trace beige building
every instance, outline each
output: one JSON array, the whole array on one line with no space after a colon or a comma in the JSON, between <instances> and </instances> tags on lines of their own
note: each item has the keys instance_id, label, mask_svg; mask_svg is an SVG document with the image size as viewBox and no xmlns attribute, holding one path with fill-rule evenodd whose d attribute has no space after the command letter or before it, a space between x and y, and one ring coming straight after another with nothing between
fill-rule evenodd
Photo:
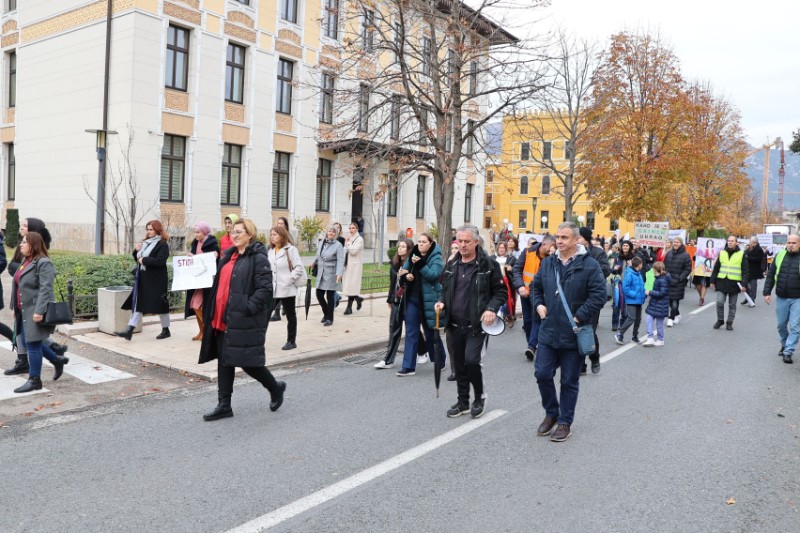
<instances>
[{"instance_id":1,"label":"beige building","mask_svg":"<svg viewBox=\"0 0 800 533\"><path fill-rule=\"evenodd\" d=\"M151 218L161 219L176 236L188 236L194 222L204 220L217 229L228 212L252 218L263 232L279 215L288 217L293 227L299 219L310 215L344 223L363 215L367 244L374 244L382 226L386 245L407 227L419 232L435 221L431 178L407 175L396 190L377 196L358 186L358 139L333 139L327 131L336 123L336 103L325 98L332 82L326 75L340 67L344 35L359 29L350 27L349 2L337 0L112 0L109 26L107 0L4 0L2 26L2 171L3 224L7 208L18 208L21 218L32 216L46 220L56 247L92 252L95 244L95 191L99 174L94 137L86 129L103 129L106 37L110 44L106 129L118 132L108 139L107 212L105 220L105 251L115 253L118 241L115 221L130 204L130 188L126 176L134 175L138 227ZM483 174L472 161L458 178L453 220L456 225L467 219L479 224ZM372 183L377 184L392 172L387 164Z\"/></svg>"}]
</instances>

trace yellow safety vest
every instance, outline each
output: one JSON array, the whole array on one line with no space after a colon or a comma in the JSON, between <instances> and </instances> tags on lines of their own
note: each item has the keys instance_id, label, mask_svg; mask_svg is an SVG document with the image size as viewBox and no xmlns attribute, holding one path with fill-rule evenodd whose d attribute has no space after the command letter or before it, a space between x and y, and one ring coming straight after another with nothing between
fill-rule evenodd
<instances>
[{"instance_id":1,"label":"yellow safety vest","mask_svg":"<svg viewBox=\"0 0 800 533\"><path fill-rule=\"evenodd\" d=\"M742 272L741 267L744 257L744 253L740 250L732 254L728 253L725 249L720 254L718 258L720 265L718 276L719 279L729 279L733 281L742 281Z\"/></svg>"}]
</instances>

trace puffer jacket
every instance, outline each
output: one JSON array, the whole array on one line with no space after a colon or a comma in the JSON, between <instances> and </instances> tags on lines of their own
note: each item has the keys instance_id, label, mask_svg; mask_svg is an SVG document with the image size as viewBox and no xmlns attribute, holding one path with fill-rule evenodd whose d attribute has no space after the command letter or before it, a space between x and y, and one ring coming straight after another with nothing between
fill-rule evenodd
<instances>
[{"instance_id":1,"label":"puffer jacket","mask_svg":"<svg viewBox=\"0 0 800 533\"><path fill-rule=\"evenodd\" d=\"M655 318L666 318L669 314L669 308L671 277L668 272L663 275L655 277L653 288L649 291L649 300L645 312L649 315Z\"/></svg>"},{"instance_id":2,"label":"puffer jacket","mask_svg":"<svg viewBox=\"0 0 800 533\"><path fill-rule=\"evenodd\" d=\"M764 279L764 270L762 267L762 263L764 262L765 256L763 249L758 245L745 250L745 257L748 263L749 279Z\"/></svg>"},{"instance_id":3,"label":"puffer jacket","mask_svg":"<svg viewBox=\"0 0 800 533\"><path fill-rule=\"evenodd\" d=\"M631 266L627 266L625 270L623 278L623 288L626 304L631 305L640 305L644 303L645 299L645 287L641 272L636 270Z\"/></svg>"},{"instance_id":4,"label":"puffer jacket","mask_svg":"<svg viewBox=\"0 0 800 533\"><path fill-rule=\"evenodd\" d=\"M771 263L765 281L763 289L763 295L766 296L770 294L774 288L777 296L783 298L800 298L800 253L796 253L790 254L784 250L779 253L775 260ZM780 268L780 272L776 272L777 264L777 258L783 254Z\"/></svg>"},{"instance_id":5,"label":"puffer jacket","mask_svg":"<svg viewBox=\"0 0 800 533\"><path fill-rule=\"evenodd\" d=\"M579 244L576 257L572 260L564 274L560 276L560 282L567 302L573 315L581 325L590 323L592 317L598 314L607 300L606 282L599 264L587 254L586 249ZM577 338L573 330L557 290L556 275L559 259L557 254L549 256L543 260L540 270L535 276L532 285L533 303L534 313L540 304L547 308L546 318L542 319L539 334L539 342L555 349L577 349Z\"/></svg>"},{"instance_id":6,"label":"puffer jacket","mask_svg":"<svg viewBox=\"0 0 800 533\"><path fill-rule=\"evenodd\" d=\"M672 300L683 300L686 286L687 279L691 273L692 265L691 258L686 250L685 246L681 245L677 250L672 249L665 254L664 263L667 271L670 275L671 281L669 292L669 298Z\"/></svg>"},{"instance_id":7,"label":"puffer jacket","mask_svg":"<svg viewBox=\"0 0 800 533\"><path fill-rule=\"evenodd\" d=\"M442 258L441 247L433 243L427 255L425 263L421 268L411 262L411 256L415 255L420 256L419 248L415 246L409 257L404 264L403 268L407 270L414 275L414 279L413 286L409 289L412 291L419 290L418 295L421 296L423 313L427 324L430 328L435 328L435 314L434 305L437 303L441 287L439 280L444 267Z\"/></svg>"}]
</instances>

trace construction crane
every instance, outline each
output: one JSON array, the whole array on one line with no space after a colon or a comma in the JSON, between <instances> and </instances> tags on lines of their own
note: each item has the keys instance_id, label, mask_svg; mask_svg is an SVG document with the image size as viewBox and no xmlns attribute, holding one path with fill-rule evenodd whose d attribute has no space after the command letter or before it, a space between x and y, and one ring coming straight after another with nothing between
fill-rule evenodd
<instances>
[{"instance_id":1,"label":"construction crane","mask_svg":"<svg viewBox=\"0 0 800 533\"><path fill-rule=\"evenodd\" d=\"M762 186L762 208L761 221L762 225L767 223L768 215L769 174L770 170L770 150L773 146L781 149L781 164L779 174L778 208L781 215L783 211L783 190L785 171L783 140L779 137L770 143L768 139L766 144L748 153L748 157L760 151L764 150L764 168Z\"/></svg>"}]
</instances>

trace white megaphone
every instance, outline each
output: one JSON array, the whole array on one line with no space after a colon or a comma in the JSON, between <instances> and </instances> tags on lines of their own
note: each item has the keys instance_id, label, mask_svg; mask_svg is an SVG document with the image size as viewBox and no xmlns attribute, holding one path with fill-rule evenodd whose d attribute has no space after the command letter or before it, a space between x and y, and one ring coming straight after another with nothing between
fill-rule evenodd
<instances>
[{"instance_id":1,"label":"white megaphone","mask_svg":"<svg viewBox=\"0 0 800 533\"><path fill-rule=\"evenodd\" d=\"M503 318L502 310L498 310L495 320L491 324L487 325L485 322L481 321L482 330L489 335L495 336L499 335L503 333L505 329L505 322Z\"/></svg>"}]
</instances>

